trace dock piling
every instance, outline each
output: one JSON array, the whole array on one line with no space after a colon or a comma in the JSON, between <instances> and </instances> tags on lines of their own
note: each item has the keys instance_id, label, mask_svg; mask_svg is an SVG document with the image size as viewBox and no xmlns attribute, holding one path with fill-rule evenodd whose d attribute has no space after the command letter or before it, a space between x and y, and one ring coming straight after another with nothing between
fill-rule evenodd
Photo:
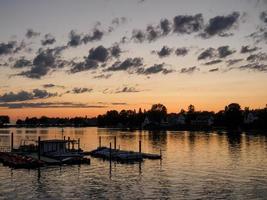
<instances>
[{"instance_id":1,"label":"dock piling","mask_svg":"<svg viewBox=\"0 0 267 200\"><path fill-rule=\"evenodd\" d=\"M78 148L80 151L80 138L78 138Z\"/></svg>"},{"instance_id":2,"label":"dock piling","mask_svg":"<svg viewBox=\"0 0 267 200\"><path fill-rule=\"evenodd\" d=\"M139 153L141 154L142 153L141 144L141 140L139 140Z\"/></svg>"},{"instance_id":3,"label":"dock piling","mask_svg":"<svg viewBox=\"0 0 267 200\"><path fill-rule=\"evenodd\" d=\"M11 153L13 150L14 140L14 136L12 131L11 133Z\"/></svg>"},{"instance_id":4,"label":"dock piling","mask_svg":"<svg viewBox=\"0 0 267 200\"><path fill-rule=\"evenodd\" d=\"M101 147L101 136L99 136L99 147Z\"/></svg>"},{"instance_id":5,"label":"dock piling","mask_svg":"<svg viewBox=\"0 0 267 200\"><path fill-rule=\"evenodd\" d=\"M70 151L70 137L68 137L68 151Z\"/></svg>"},{"instance_id":6,"label":"dock piling","mask_svg":"<svg viewBox=\"0 0 267 200\"><path fill-rule=\"evenodd\" d=\"M117 149L116 146L116 135L114 138L114 149L116 150Z\"/></svg>"},{"instance_id":7,"label":"dock piling","mask_svg":"<svg viewBox=\"0 0 267 200\"><path fill-rule=\"evenodd\" d=\"M38 160L40 160L40 149L41 151L40 146L40 136L38 136Z\"/></svg>"},{"instance_id":8,"label":"dock piling","mask_svg":"<svg viewBox=\"0 0 267 200\"><path fill-rule=\"evenodd\" d=\"M112 154L111 153L112 149L110 148L112 148L111 143L110 141L110 146L109 153L110 165L111 163L111 159L112 161L111 156Z\"/></svg>"}]
</instances>

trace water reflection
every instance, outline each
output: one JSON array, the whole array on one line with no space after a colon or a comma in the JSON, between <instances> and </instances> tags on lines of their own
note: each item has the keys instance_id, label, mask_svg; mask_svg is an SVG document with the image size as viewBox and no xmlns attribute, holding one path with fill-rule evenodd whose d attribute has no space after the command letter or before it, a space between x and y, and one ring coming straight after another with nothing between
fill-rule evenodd
<instances>
[{"instance_id":1,"label":"water reflection","mask_svg":"<svg viewBox=\"0 0 267 200\"><path fill-rule=\"evenodd\" d=\"M143 152L158 153L162 149L163 161L148 160L132 165L127 165L105 161L93 157L90 165L53 167L43 168L39 170L11 170L0 165L0 198L9 199L90 199L100 198L121 199L214 199L265 199L267 189L267 139L265 135L249 134L245 133L237 134L222 132L207 132L165 131L156 132L140 131L129 131L113 129L81 128L64 128L64 136L81 140L81 147L86 150L91 150L97 148L100 135L102 139L102 145L108 146L111 141L114 145L114 139L116 135L118 145L122 149L138 151L138 142L142 140L142 148ZM14 142L17 147L24 138L35 140L41 135L41 139L62 138L62 128L41 129L16 129L0 130L0 145L9 145L10 141L9 133L14 132Z\"/></svg>"}]
</instances>

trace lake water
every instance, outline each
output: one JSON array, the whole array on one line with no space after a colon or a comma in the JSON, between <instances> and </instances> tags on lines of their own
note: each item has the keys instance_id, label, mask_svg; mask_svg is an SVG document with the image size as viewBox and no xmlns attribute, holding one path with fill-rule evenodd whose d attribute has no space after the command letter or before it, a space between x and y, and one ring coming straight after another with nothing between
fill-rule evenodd
<instances>
[{"instance_id":1,"label":"lake water","mask_svg":"<svg viewBox=\"0 0 267 200\"><path fill-rule=\"evenodd\" d=\"M267 136L260 134L238 134L231 136L223 132L187 132L175 131L159 132L137 131L123 131L111 129L89 128L64 128L64 136L81 139L81 148L88 150L95 149L98 145L98 137L102 135L102 145L109 146L109 142L113 142L113 138L117 135L117 145L122 149L138 151L138 141L142 139L142 151L152 153L159 153L162 149L163 160L146 160L140 164L126 164L112 163L111 173L109 162L94 158L91 159L91 165L52 167L43 168L39 170L13 170L0 164L0 199L128 199L267 199ZM14 132L15 147L25 138L36 140L39 135L41 139L62 138L62 133L60 128L17 129L0 129L0 146L9 145L10 138L9 133Z\"/></svg>"}]
</instances>

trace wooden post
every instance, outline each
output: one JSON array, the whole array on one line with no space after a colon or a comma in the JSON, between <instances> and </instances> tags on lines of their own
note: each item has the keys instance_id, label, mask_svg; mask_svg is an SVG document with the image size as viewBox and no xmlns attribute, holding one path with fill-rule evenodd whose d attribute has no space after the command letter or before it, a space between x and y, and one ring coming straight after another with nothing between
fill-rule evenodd
<instances>
[{"instance_id":1,"label":"wooden post","mask_svg":"<svg viewBox=\"0 0 267 200\"><path fill-rule=\"evenodd\" d=\"M116 135L114 138L114 148L116 151Z\"/></svg>"},{"instance_id":2,"label":"wooden post","mask_svg":"<svg viewBox=\"0 0 267 200\"><path fill-rule=\"evenodd\" d=\"M160 159L162 159L162 150L160 148Z\"/></svg>"},{"instance_id":3,"label":"wooden post","mask_svg":"<svg viewBox=\"0 0 267 200\"><path fill-rule=\"evenodd\" d=\"M70 149L70 137L68 137L68 152Z\"/></svg>"},{"instance_id":4,"label":"wooden post","mask_svg":"<svg viewBox=\"0 0 267 200\"><path fill-rule=\"evenodd\" d=\"M13 150L14 140L14 136L12 131L11 136L11 153Z\"/></svg>"},{"instance_id":5,"label":"wooden post","mask_svg":"<svg viewBox=\"0 0 267 200\"><path fill-rule=\"evenodd\" d=\"M40 141L40 136L38 136L38 160L40 160L40 152L41 154L40 150L41 152Z\"/></svg>"},{"instance_id":6,"label":"wooden post","mask_svg":"<svg viewBox=\"0 0 267 200\"><path fill-rule=\"evenodd\" d=\"M111 157L112 153L111 152L111 146L112 148L111 143L110 141L110 149L109 153L110 163L111 165Z\"/></svg>"},{"instance_id":7,"label":"wooden post","mask_svg":"<svg viewBox=\"0 0 267 200\"><path fill-rule=\"evenodd\" d=\"M141 140L139 140L139 153L141 154L142 153L141 144Z\"/></svg>"},{"instance_id":8,"label":"wooden post","mask_svg":"<svg viewBox=\"0 0 267 200\"><path fill-rule=\"evenodd\" d=\"M72 141L72 150L74 150L74 138Z\"/></svg>"},{"instance_id":9,"label":"wooden post","mask_svg":"<svg viewBox=\"0 0 267 200\"><path fill-rule=\"evenodd\" d=\"M99 147L101 147L101 136L99 136Z\"/></svg>"},{"instance_id":10,"label":"wooden post","mask_svg":"<svg viewBox=\"0 0 267 200\"><path fill-rule=\"evenodd\" d=\"M80 150L80 138L78 138L78 150Z\"/></svg>"},{"instance_id":11,"label":"wooden post","mask_svg":"<svg viewBox=\"0 0 267 200\"><path fill-rule=\"evenodd\" d=\"M64 142L65 140L65 135L63 138Z\"/></svg>"}]
</instances>

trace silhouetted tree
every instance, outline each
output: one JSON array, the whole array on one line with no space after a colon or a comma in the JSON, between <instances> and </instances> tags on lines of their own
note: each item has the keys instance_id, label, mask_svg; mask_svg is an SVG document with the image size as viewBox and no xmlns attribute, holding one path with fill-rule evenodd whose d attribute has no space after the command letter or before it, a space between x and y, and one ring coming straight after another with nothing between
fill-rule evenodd
<instances>
[{"instance_id":1,"label":"silhouetted tree","mask_svg":"<svg viewBox=\"0 0 267 200\"><path fill-rule=\"evenodd\" d=\"M232 128L236 128L240 126L243 120L242 112L241 109L240 105L236 103L232 103L225 107L225 120L227 127Z\"/></svg>"},{"instance_id":2,"label":"silhouetted tree","mask_svg":"<svg viewBox=\"0 0 267 200\"><path fill-rule=\"evenodd\" d=\"M152 105L151 109L147 112L148 114L149 119L152 121L158 122L159 124L162 120L166 120L167 114L167 108L162 104L156 104Z\"/></svg>"}]
</instances>

